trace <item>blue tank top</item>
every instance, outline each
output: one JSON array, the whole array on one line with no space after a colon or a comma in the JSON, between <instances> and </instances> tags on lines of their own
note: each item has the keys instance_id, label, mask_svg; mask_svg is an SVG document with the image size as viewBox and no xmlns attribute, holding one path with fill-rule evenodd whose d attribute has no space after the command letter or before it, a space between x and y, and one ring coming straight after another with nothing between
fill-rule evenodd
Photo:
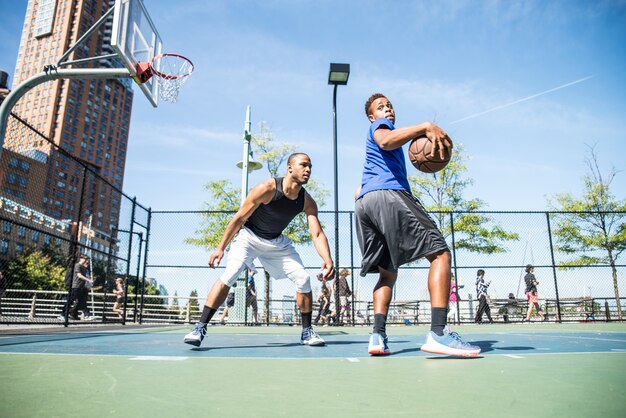
<instances>
[{"instance_id":1,"label":"blue tank top","mask_svg":"<svg viewBox=\"0 0 626 418\"><path fill-rule=\"evenodd\" d=\"M410 186L408 180L404 152L402 146L390 151L381 149L374 139L374 132L378 129L388 129L393 130L395 127L392 122L385 118L380 118L371 123L366 142L366 154L361 185L361 191L357 199L361 197L368 192L376 190L404 190L411 194Z\"/></svg>"},{"instance_id":2,"label":"blue tank top","mask_svg":"<svg viewBox=\"0 0 626 418\"><path fill-rule=\"evenodd\" d=\"M276 181L276 190L271 202L267 204L262 204L253 212L244 225L256 235L262 238L269 239L273 239L279 237L295 216L302 212L304 207L305 193L305 189L302 187L295 201L287 198L283 192L283 177L273 179Z\"/></svg>"}]
</instances>

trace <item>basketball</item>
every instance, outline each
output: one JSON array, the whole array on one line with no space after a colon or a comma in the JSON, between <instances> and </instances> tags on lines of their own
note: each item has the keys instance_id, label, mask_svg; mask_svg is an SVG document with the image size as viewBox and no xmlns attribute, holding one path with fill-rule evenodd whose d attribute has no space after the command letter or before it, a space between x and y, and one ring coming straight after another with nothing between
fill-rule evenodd
<instances>
[{"instance_id":1,"label":"basketball","mask_svg":"<svg viewBox=\"0 0 626 418\"><path fill-rule=\"evenodd\" d=\"M411 162L415 168L424 173L434 173L443 169L450 161L450 154L446 149L444 159L441 160L438 149L435 155L431 157L430 155L432 147L432 143L428 137L424 135L416 138L411 141L408 151L408 155Z\"/></svg>"}]
</instances>

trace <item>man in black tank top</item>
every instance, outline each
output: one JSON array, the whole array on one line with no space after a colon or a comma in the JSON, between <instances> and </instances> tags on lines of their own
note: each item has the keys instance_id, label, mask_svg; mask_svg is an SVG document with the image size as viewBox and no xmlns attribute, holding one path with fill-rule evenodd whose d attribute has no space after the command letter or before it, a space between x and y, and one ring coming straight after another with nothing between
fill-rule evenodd
<instances>
[{"instance_id":1,"label":"man in black tank top","mask_svg":"<svg viewBox=\"0 0 626 418\"><path fill-rule=\"evenodd\" d=\"M302 318L301 344L313 346L324 345L324 341L313 330L311 325L312 307L313 302L309 276L291 241L282 233L295 216L302 212L306 214L308 224L313 243L322 260L323 281L334 278L334 267L327 239L321 227L318 217L318 209L315 201L303 187L309 180L312 166L309 156L303 153L296 153L289 156L286 177L267 179L254 187L228 225L218 246L209 258L209 266L216 268L224 256L225 249L230 244L228 260L224 272L211 289L206 299L199 323L184 337L184 342L196 346L200 345L206 333L206 326L225 299L231 286L235 283L240 273L257 258L269 274L276 279L287 277L293 281L296 286L296 299Z\"/></svg>"}]
</instances>

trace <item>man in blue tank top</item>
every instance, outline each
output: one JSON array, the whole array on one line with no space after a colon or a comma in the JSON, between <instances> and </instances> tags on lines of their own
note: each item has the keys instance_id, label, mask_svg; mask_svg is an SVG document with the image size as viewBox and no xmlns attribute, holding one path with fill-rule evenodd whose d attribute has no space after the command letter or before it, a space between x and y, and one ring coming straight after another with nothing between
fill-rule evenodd
<instances>
[{"instance_id":1,"label":"man in blue tank top","mask_svg":"<svg viewBox=\"0 0 626 418\"><path fill-rule=\"evenodd\" d=\"M279 279L286 277L292 280L296 286L296 300L301 314L302 324L301 345L320 346L325 344L323 339L316 334L311 325L312 309L313 305L309 274L305 270L301 259L290 239L281 233L298 213L305 212L313 244L322 259L323 280L330 280L334 275L334 268L327 239L319 222L317 204L303 187L309 180L312 166L309 156L303 153L296 153L289 156L286 176L281 178L271 178L260 183L253 188L240 208L230 221L217 248L209 257L209 266L216 268L224 256L225 249L232 241L225 270L209 292L198 324L184 337L184 342L196 346L200 345L206 333L206 326L225 299L231 286L235 283L240 273L257 258L272 278Z\"/></svg>"},{"instance_id":2,"label":"man in blue tank top","mask_svg":"<svg viewBox=\"0 0 626 418\"><path fill-rule=\"evenodd\" d=\"M380 274L373 293L374 315L374 327L368 346L368 354L375 356L390 355L386 330L386 321L393 290L400 266L424 257L431 263L428 278L431 307L431 329L421 350L433 353L460 356L477 356L481 348L467 343L447 327L447 311L451 278L450 253L442 234L418 200L413 197L407 177L406 165L402 146L418 136L426 135L433 143L433 152L451 151L452 143L446 134L435 124L428 122L400 128L395 127L395 112L391 102L383 95L378 93L371 96L365 104L365 113L371 123L366 142L366 156L360 190L356 195L355 212L357 236L362 254L361 277L372 271Z\"/></svg>"}]
</instances>

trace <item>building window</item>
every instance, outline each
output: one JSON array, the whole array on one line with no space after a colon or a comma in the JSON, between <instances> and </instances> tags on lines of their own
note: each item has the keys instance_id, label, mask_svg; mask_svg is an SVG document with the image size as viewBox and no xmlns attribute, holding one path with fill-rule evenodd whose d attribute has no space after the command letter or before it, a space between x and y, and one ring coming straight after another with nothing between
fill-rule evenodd
<instances>
[{"instance_id":1,"label":"building window","mask_svg":"<svg viewBox=\"0 0 626 418\"><path fill-rule=\"evenodd\" d=\"M23 253L24 249L24 248L23 244L19 243L16 243L15 247L15 251L18 255Z\"/></svg>"},{"instance_id":2,"label":"building window","mask_svg":"<svg viewBox=\"0 0 626 418\"><path fill-rule=\"evenodd\" d=\"M34 28L34 34L36 37L46 35L52 33L54 17L56 5L56 0L40 0L35 23Z\"/></svg>"},{"instance_id":3,"label":"building window","mask_svg":"<svg viewBox=\"0 0 626 418\"><path fill-rule=\"evenodd\" d=\"M18 237L21 238L25 238L26 234L26 228L23 226L18 226Z\"/></svg>"},{"instance_id":4,"label":"building window","mask_svg":"<svg viewBox=\"0 0 626 418\"><path fill-rule=\"evenodd\" d=\"M12 224L8 221L4 220L6 221L3 221L3 232L6 234L10 234L12 229Z\"/></svg>"},{"instance_id":5,"label":"building window","mask_svg":"<svg viewBox=\"0 0 626 418\"><path fill-rule=\"evenodd\" d=\"M7 254L9 249L9 240L5 239L3 239L0 243L0 254Z\"/></svg>"},{"instance_id":6,"label":"building window","mask_svg":"<svg viewBox=\"0 0 626 418\"><path fill-rule=\"evenodd\" d=\"M33 230L31 235L32 239L33 242L37 242L39 241L40 233L39 231Z\"/></svg>"}]
</instances>

